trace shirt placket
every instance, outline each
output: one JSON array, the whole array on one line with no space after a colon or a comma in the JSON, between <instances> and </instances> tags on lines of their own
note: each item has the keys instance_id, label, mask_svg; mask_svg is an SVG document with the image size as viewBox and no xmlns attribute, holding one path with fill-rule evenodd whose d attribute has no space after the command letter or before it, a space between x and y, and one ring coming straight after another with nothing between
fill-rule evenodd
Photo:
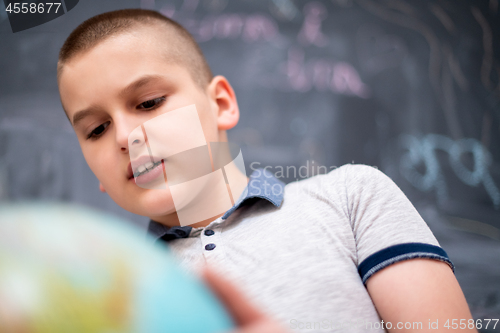
<instances>
[{"instance_id":1,"label":"shirt placket","mask_svg":"<svg viewBox=\"0 0 500 333\"><path fill-rule=\"evenodd\" d=\"M208 264L215 263L219 262L220 263L223 257L223 246L222 241L221 228L220 224L212 224L203 229L200 236L201 240L201 250L207 263Z\"/></svg>"}]
</instances>

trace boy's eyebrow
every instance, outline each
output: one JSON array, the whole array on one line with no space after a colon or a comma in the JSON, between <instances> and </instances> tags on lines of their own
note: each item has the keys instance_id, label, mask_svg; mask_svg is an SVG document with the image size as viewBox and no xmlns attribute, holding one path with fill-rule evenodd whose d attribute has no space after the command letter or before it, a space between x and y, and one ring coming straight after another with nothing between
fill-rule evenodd
<instances>
[{"instance_id":1,"label":"boy's eyebrow","mask_svg":"<svg viewBox=\"0 0 500 333\"><path fill-rule=\"evenodd\" d=\"M135 90L140 88L143 86L155 81L162 80L163 78L162 76L158 75L145 75L130 84L119 93L120 97L127 96Z\"/></svg>"},{"instance_id":2,"label":"boy's eyebrow","mask_svg":"<svg viewBox=\"0 0 500 333\"><path fill-rule=\"evenodd\" d=\"M159 75L144 75L124 88L119 94L121 96L128 96L132 92L137 89L143 86L155 81L161 80L164 78ZM93 106L89 107L89 108L76 112L73 117L73 126L76 127L77 123L85 118L90 115L98 112L100 108Z\"/></svg>"},{"instance_id":3,"label":"boy's eyebrow","mask_svg":"<svg viewBox=\"0 0 500 333\"><path fill-rule=\"evenodd\" d=\"M78 123L88 116L98 112L99 108L94 106L90 106L89 108L76 112L73 117L73 127L76 127L77 123Z\"/></svg>"}]
</instances>

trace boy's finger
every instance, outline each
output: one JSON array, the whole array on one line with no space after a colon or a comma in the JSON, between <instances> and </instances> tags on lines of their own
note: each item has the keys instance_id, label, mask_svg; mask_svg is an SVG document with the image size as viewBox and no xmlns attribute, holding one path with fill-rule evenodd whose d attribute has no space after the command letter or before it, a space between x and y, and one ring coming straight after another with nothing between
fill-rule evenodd
<instances>
[{"instance_id":1,"label":"boy's finger","mask_svg":"<svg viewBox=\"0 0 500 333\"><path fill-rule=\"evenodd\" d=\"M278 324L270 320L266 320L243 328L226 333L288 333L288 332L285 328Z\"/></svg>"},{"instance_id":2,"label":"boy's finger","mask_svg":"<svg viewBox=\"0 0 500 333\"><path fill-rule=\"evenodd\" d=\"M211 269L204 268L201 272L204 279L218 298L223 303L235 322L239 326L245 326L263 319L264 317L263 313L253 306L234 284L224 278L219 274L214 273Z\"/></svg>"}]
</instances>

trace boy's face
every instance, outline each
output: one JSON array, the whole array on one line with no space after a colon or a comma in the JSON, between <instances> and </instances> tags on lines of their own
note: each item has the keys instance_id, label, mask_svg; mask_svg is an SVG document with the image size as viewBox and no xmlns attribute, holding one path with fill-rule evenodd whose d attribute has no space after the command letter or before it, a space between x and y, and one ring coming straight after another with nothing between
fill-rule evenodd
<instances>
[{"instance_id":1,"label":"boy's face","mask_svg":"<svg viewBox=\"0 0 500 333\"><path fill-rule=\"evenodd\" d=\"M133 130L148 120L170 111L194 104L198 112L206 142L225 141L225 130L234 126L238 120L238 111L236 101L231 88L223 78L217 77L204 90L195 83L188 70L183 66L169 60L161 45L166 43L149 28L132 34L122 34L104 41L89 51L77 55L65 64L59 80L59 86L62 103L75 130L85 159L105 190L117 204L129 211L154 218L170 214L175 211L169 189L160 191L142 188L136 185L130 169L129 136Z\"/></svg>"}]
</instances>

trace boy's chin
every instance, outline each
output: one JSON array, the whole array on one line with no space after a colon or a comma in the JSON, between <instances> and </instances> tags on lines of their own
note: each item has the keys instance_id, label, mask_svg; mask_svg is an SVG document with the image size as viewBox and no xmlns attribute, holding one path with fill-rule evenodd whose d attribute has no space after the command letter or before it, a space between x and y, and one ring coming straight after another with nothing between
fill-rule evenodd
<instances>
[{"instance_id":1,"label":"boy's chin","mask_svg":"<svg viewBox=\"0 0 500 333\"><path fill-rule=\"evenodd\" d=\"M124 209L138 215L145 216L151 218L165 216L173 214L176 212L174 203L170 192L166 190L148 190L143 194L132 199L128 199L124 205L121 205Z\"/></svg>"},{"instance_id":2,"label":"boy's chin","mask_svg":"<svg viewBox=\"0 0 500 333\"><path fill-rule=\"evenodd\" d=\"M121 196L122 200L120 206L128 211L138 215L146 216L155 221L160 222L168 221L175 224L186 225L194 224L212 217L217 216L231 208L232 204L228 192L227 186L224 182L222 186L216 186L210 182L202 180L193 185L177 186L165 189L142 189L139 191L135 191L134 195L126 198Z\"/></svg>"}]
</instances>

